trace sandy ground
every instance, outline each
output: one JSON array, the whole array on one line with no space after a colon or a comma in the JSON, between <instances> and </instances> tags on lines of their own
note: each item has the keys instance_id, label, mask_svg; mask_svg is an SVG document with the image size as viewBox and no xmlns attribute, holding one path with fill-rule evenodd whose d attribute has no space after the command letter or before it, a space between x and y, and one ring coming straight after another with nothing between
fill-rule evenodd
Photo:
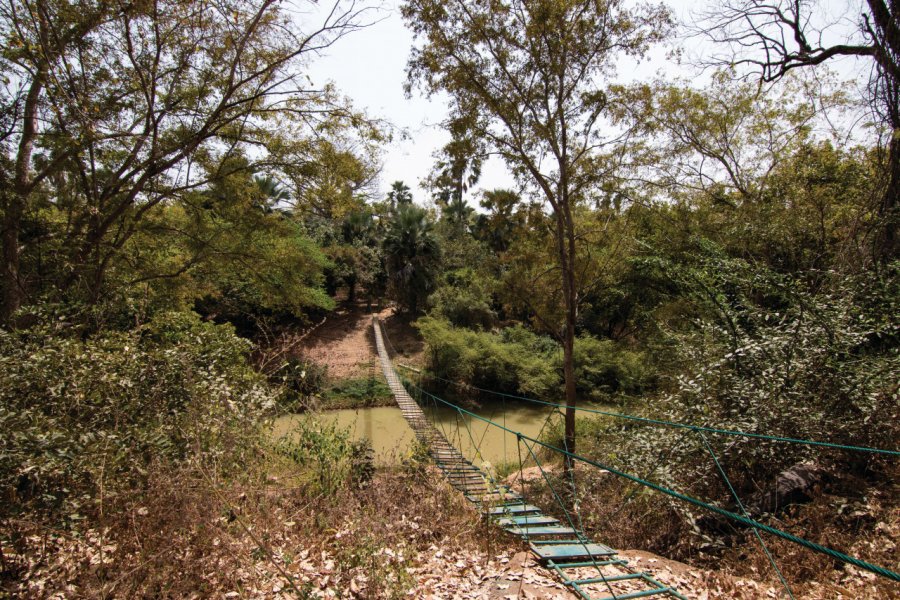
<instances>
[{"instance_id":1,"label":"sandy ground","mask_svg":"<svg viewBox=\"0 0 900 600\"><path fill-rule=\"evenodd\" d=\"M329 376L334 379L371 376L377 367L371 314L366 311L365 303L344 303L304 338L297 351L306 358L320 364L327 365ZM395 313L393 308L386 308L374 314L383 320L393 352L405 363L421 365L424 348L411 324L413 319L408 315Z\"/></svg>"}]
</instances>

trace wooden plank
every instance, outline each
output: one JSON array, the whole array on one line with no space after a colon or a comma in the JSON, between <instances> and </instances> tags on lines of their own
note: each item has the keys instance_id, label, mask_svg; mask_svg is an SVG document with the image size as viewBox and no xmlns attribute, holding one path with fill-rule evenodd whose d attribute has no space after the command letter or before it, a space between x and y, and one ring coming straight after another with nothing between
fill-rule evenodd
<instances>
[{"instance_id":1,"label":"wooden plank","mask_svg":"<svg viewBox=\"0 0 900 600\"><path fill-rule=\"evenodd\" d=\"M579 534L579 531L573 528L565 526L515 526L505 528L505 530L511 533L525 537L544 536L575 535Z\"/></svg>"},{"instance_id":2,"label":"wooden plank","mask_svg":"<svg viewBox=\"0 0 900 600\"><path fill-rule=\"evenodd\" d=\"M607 559L609 560L576 562L556 563L552 563L549 565L561 569L567 569L602 566L615 565L628 565L627 561L623 559Z\"/></svg>"},{"instance_id":3,"label":"wooden plank","mask_svg":"<svg viewBox=\"0 0 900 600\"><path fill-rule=\"evenodd\" d=\"M510 503L510 504L493 507L488 510L487 514L495 516L496 515L534 513L540 513L541 509L533 505L521 503Z\"/></svg>"},{"instance_id":4,"label":"wooden plank","mask_svg":"<svg viewBox=\"0 0 900 600\"><path fill-rule=\"evenodd\" d=\"M541 545L530 544L532 551L542 560L551 560L555 561L608 556L616 554L614 550L604 545L590 542L579 544Z\"/></svg>"},{"instance_id":5,"label":"wooden plank","mask_svg":"<svg viewBox=\"0 0 900 600\"><path fill-rule=\"evenodd\" d=\"M517 494L509 492L505 493L497 492L491 492L475 497L470 495L469 499L474 502L487 503L494 503L502 501L504 502L513 501L519 501L523 498Z\"/></svg>"},{"instance_id":6,"label":"wooden plank","mask_svg":"<svg viewBox=\"0 0 900 600\"><path fill-rule=\"evenodd\" d=\"M506 517L497 519L496 523L501 526L539 525L548 525L559 524L558 520L552 517L548 517L543 515L526 515L522 516Z\"/></svg>"}]
</instances>

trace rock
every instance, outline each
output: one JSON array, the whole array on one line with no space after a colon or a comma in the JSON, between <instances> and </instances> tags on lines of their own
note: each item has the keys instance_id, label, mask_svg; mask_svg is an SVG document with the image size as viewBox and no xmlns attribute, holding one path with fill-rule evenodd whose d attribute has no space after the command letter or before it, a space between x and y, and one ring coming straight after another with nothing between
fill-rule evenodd
<instances>
[{"instance_id":1,"label":"rock","mask_svg":"<svg viewBox=\"0 0 900 600\"><path fill-rule=\"evenodd\" d=\"M813 489L825 479L826 473L822 467L815 463L799 463L778 475L773 490L755 495L745 502L748 512L753 516L765 513L777 513L789 505L808 501L812 499Z\"/></svg>"},{"instance_id":2,"label":"rock","mask_svg":"<svg viewBox=\"0 0 900 600\"><path fill-rule=\"evenodd\" d=\"M827 473L819 464L805 462L796 464L778 475L772 488L741 500L751 518L756 518L765 513L776 514L789 505L806 502L812 499L814 488L826 479ZM716 515L705 515L697 519L697 525L702 530L728 533L743 526L722 516ZM726 505L726 509L737 514L741 514L740 506L732 502Z\"/></svg>"}]
</instances>

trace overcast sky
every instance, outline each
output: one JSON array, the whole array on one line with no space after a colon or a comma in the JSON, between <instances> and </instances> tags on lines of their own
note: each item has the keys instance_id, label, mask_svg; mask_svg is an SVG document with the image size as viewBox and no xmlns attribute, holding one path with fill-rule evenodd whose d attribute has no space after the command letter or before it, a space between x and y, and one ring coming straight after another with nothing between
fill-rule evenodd
<instances>
[{"instance_id":1,"label":"overcast sky","mask_svg":"<svg viewBox=\"0 0 900 600\"><path fill-rule=\"evenodd\" d=\"M376 17L378 22L340 40L311 65L310 77L318 84L331 79L343 94L349 97L357 108L363 109L371 116L389 121L399 130L393 141L384 149L380 188L385 194L393 181L404 180L412 189L416 200L423 203L428 195L420 186L434 163L433 153L447 141L447 135L439 128L446 111L446 104L439 99L427 100L417 93L409 99L404 96L405 69L412 43L412 34L405 28L395 0L388 0ZM665 73L667 77L698 77L696 71L677 64L667 58L667 48L655 48L642 65L620 65L620 81L639 78L648 79L659 73ZM513 187L512 178L500 160L493 159L484 167L479 188ZM701 3L691 0L676 0L668 2L676 18L685 22ZM685 50L689 55L703 52L703 46L694 40ZM847 6L840 0L825 1L826 6L840 4L843 10Z\"/></svg>"}]
</instances>

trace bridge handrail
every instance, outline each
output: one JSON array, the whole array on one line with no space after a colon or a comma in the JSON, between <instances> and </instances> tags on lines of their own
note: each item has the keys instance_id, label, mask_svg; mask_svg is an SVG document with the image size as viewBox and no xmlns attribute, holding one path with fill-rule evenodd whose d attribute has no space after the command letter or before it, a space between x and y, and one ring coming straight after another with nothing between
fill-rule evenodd
<instances>
[{"instance_id":1,"label":"bridge handrail","mask_svg":"<svg viewBox=\"0 0 900 600\"><path fill-rule=\"evenodd\" d=\"M404 380L409 385L425 395L462 413L516 436L518 440L526 440L560 454L607 471L615 475L682 501L717 514L731 520L800 545L818 553L827 555L840 561L889 579L900 582L900 574L885 568L848 555L836 550L796 536L788 532L766 525L755 520L724 509L664 486L643 479L599 462L557 447L514 430L458 406L428 392L408 381ZM687 427L702 432L700 427Z\"/></svg>"},{"instance_id":2,"label":"bridge handrail","mask_svg":"<svg viewBox=\"0 0 900 600\"><path fill-rule=\"evenodd\" d=\"M884 449L864 446L848 445L822 441L771 435L710 427L613 412L576 405L573 410L654 425L679 429L685 429L717 434L779 442L821 447L843 450L880 454L891 456L900 456L900 450ZM567 405L486 389L445 379L426 372L425 376L446 383L512 399L520 400L550 407L567 408ZM396 366L409 370L414 370L405 365L400 364Z\"/></svg>"}]
</instances>

